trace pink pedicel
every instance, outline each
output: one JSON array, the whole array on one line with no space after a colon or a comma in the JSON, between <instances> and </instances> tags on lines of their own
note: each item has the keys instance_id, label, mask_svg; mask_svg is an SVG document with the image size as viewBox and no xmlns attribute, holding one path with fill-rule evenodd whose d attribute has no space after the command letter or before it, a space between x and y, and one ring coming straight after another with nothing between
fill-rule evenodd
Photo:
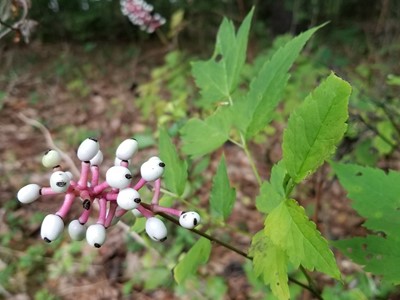
<instances>
[{"instance_id":1,"label":"pink pedicel","mask_svg":"<svg viewBox=\"0 0 400 300\"><path fill-rule=\"evenodd\" d=\"M178 217L182 215L182 211L172 208L160 206L159 202L161 191L161 178L162 172L152 177L146 177L147 181L142 177L135 183L131 182L132 175L125 173L117 173L116 178L112 177L111 182L103 181L100 178L99 165L91 165L90 161L86 159L98 150L98 142L94 139L86 139L81 149L80 156L84 155L85 161L81 161L81 166L80 175L78 181L70 180L68 190L64 193L54 192L51 187L41 187L39 191L39 196L54 196L64 194L64 199L62 204L56 213L66 224L69 215L76 199L78 198L82 201L79 206L82 210L78 220L81 225L85 225L93 211L97 211L97 218L96 223L102 225L107 228L116 223L112 221L124 215L127 211L118 206L117 200L120 190L114 186L118 186L132 188L138 191L148 183L148 180L154 180L153 196L150 204L138 204L137 209L146 219L153 218L156 213L163 213ZM129 164L127 160L121 160L119 164L124 168L128 168ZM157 158L160 163L158 165L164 168L165 164ZM95 247L100 247L102 244L95 243ZM99 210L93 210L93 205L97 208ZM87 152L81 150L87 147ZM148 167L147 173L152 170ZM148 161L154 161L152 157ZM63 170L60 166L57 170ZM124 183L119 186L119 182Z\"/></svg>"}]
</instances>

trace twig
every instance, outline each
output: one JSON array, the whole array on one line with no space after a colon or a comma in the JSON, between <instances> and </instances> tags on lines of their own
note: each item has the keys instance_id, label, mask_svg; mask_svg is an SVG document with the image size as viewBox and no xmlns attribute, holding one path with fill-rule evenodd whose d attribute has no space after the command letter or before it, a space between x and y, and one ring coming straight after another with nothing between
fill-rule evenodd
<instances>
[{"instance_id":1,"label":"twig","mask_svg":"<svg viewBox=\"0 0 400 300\"><path fill-rule=\"evenodd\" d=\"M356 115L361 122L370 130L374 132L376 134L384 141L388 144L395 150L397 151L397 145L392 142L386 137L382 134L374 127L369 124L361 115Z\"/></svg>"},{"instance_id":2,"label":"twig","mask_svg":"<svg viewBox=\"0 0 400 300\"><path fill-rule=\"evenodd\" d=\"M21 112L17 114L18 118L27 124L37 128L40 130L45 138L47 146L52 149L56 150L60 154L62 158L66 163L75 177L79 177L80 172L79 171L77 167L71 158L59 148L56 146L53 140L49 131L43 124L38 121L33 119L26 116L22 113Z\"/></svg>"}]
</instances>

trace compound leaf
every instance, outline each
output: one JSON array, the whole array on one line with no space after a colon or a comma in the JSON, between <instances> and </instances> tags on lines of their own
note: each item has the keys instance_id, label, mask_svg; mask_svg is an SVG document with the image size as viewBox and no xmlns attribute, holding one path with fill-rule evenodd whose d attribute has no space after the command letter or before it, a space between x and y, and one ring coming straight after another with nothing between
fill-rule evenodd
<instances>
[{"instance_id":1,"label":"compound leaf","mask_svg":"<svg viewBox=\"0 0 400 300\"><path fill-rule=\"evenodd\" d=\"M179 195L183 194L186 184L188 175L187 170L187 165L186 161L180 159L176 149L169 135L166 130L160 130L159 143L160 157L166 165L165 171L163 177L165 179L165 183L168 190Z\"/></svg>"},{"instance_id":2,"label":"compound leaf","mask_svg":"<svg viewBox=\"0 0 400 300\"><path fill-rule=\"evenodd\" d=\"M232 21L224 19L218 31L214 57L207 61L192 62L192 73L199 88L202 98L202 102L209 104L225 99L229 98L238 85L240 73L244 64L246 56L248 36L249 31L254 9L252 9L241 24L237 34L235 34L235 29Z\"/></svg>"},{"instance_id":3,"label":"compound leaf","mask_svg":"<svg viewBox=\"0 0 400 300\"><path fill-rule=\"evenodd\" d=\"M183 283L187 277L195 273L197 269L201 264L205 264L208 261L211 250L211 243L208 239L204 238L200 238L192 247L178 264L174 267L174 275L175 281L179 284Z\"/></svg>"},{"instance_id":4,"label":"compound leaf","mask_svg":"<svg viewBox=\"0 0 400 300\"><path fill-rule=\"evenodd\" d=\"M236 197L236 193L235 189L230 186L230 184L227 172L225 159L223 155L218 167L216 174L213 179L213 182L210 199L210 204L211 212L214 216L218 218L222 218L225 220L228 218L232 211L233 207Z\"/></svg>"},{"instance_id":5,"label":"compound leaf","mask_svg":"<svg viewBox=\"0 0 400 300\"><path fill-rule=\"evenodd\" d=\"M203 120L194 118L189 120L180 131L182 135L183 144L182 149L184 153L194 157L205 155L217 149L229 139L229 134L231 126L231 116L230 111L225 108L221 108L212 115Z\"/></svg>"},{"instance_id":6,"label":"compound leaf","mask_svg":"<svg viewBox=\"0 0 400 300\"><path fill-rule=\"evenodd\" d=\"M298 56L305 44L316 31L324 25L313 28L299 35L288 42L275 53L270 60L266 61L255 78L251 82L249 91L247 95L247 118L249 122L246 135L247 139L252 137L268 125L268 123L272 120L273 112L282 96L285 87L289 78L288 71Z\"/></svg>"},{"instance_id":7,"label":"compound leaf","mask_svg":"<svg viewBox=\"0 0 400 300\"><path fill-rule=\"evenodd\" d=\"M367 219L363 225L369 229L376 231L382 231L388 235L398 236L400 225L399 211L400 207L400 172L390 171L387 174L380 169L349 164L332 163L331 165L338 176L341 184L348 192L348 196L352 201L352 207L362 216Z\"/></svg>"},{"instance_id":8,"label":"compound leaf","mask_svg":"<svg viewBox=\"0 0 400 300\"><path fill-rule=\"evenodd\" d=\"M260 193L256 199L256 206L259 211L265 213L269 213L277 206L283 201L286 200L285 190L283 186L283 182L286 174L286 170L284 165L281 160L279 163L273 166L271 173L270 181L265 181L262 185L260 189Z\"/></svg>"},{"instance_id":9,"label":"compound leaf","mask_svg":"<svg viewBox=\"0 0 400 300\"><path fill-rule=\"evenodd\" d=\"M298 183L313 172L327 159L333 154L336 149L336 145L342 138L347 126L346 121L348 117L348 101L351 91L351 87L347 82L332 74L328 78L317 87L304 101L297 110L292 113L288 121L287 129L285 130L283 138L283 159L288 172L294 181Z\"/></svg>"},{"instance_id":10,"label":"compound leaf","mask_svg":"<svg viewBox=\"0 0 400 300\"><path fill-rule=\"evenodd\" d=\"M329 248L327 242L316 228L316 226L306 215L303 207L298 205L296 201L291 199L283 202L272 211L266 218L264 231L274 244L282 248L287 254L290 262L297 268L300 264L311 271L315 269L321 272L328 274L334 278L339 279L340 275L333 253Z\"/></svg>"},{"instance_id":11,"label":"compound leaf","mask_svg":"<svg viewBox=\"0 0 400 300\"><path fill-rule=\"evenodd\" d=\"M249 253L249 255L253 257L253 268L254 272L257 277L261 276L265 284L269 285L274 295L279 299L286 300L290 298L287 269L288 262L286 253L279 247L272 243L270 239L266 236L264 232L261 231L254 235Z\"/></svg>"}]
</instances>

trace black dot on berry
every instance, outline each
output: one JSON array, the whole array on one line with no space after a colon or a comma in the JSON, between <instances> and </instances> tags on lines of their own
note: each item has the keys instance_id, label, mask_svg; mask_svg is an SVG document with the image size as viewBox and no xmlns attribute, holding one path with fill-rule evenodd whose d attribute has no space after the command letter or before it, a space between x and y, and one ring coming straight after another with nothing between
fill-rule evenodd
<instances>
[{"instance_id":1,"label":"black dot on berry","mask_svg":"<svg viewBox=\"0 0 400 300\"><path fill-rule=\"evenodd\" d=\"M164 168L165 167L165 163L161 162L160 164L159 162L159 166Z\"/></svg>"},{"instance_id":2,"label":"black dot on berry","mask_svg":"<svg viewBox=\"0 0 400 300\"><path fill-rule=\"evenodd\" d=\"M127 175L126 173L125 178L130 180L131 178L132 180L132 175L128 174Z\"/></svg>"},{"instance_id":3,"label":"black dot on berry","mask_svg":"<svg viewBox=\"0 0 400 300\"><path fill-rule=\"evenodd\" d=\"M50 243L51 243L51 240L46 237L44 239L45 242Z\"/></svg>"},{"instance_id":4,"label":"black dot on berry","mask_svg":"<svg viewBox=\"0 0 400 300\"><path fill-rule=\"evenodd\" d=\"M141 199L139 198L135 198L134 201L136 203L140 203L141 201Z\"/></svg>"},{"instance_id":5,"label":"black dot on berry","mask_svg":"<svg viewBox=\"0 0 400 300\"><path fill-rule=\"evenodd\" d=\"M98 141L97 139L93 137L89 137L89 139L95 142L99 142Z\"/></svg>"},{"instance_id":6,"label":"black dot on berry","mask_svg":"<svg viewBox=\"0 0 400 300\"><path fill-rule=\"evenodd\" d=\"M194 226L196 226L198 223L197 219L195 218L193 221Z\"/></svg>"},{"instance_id":7,"label":"black dot on berry","mask_svg":"<svg viewBox=\"0 0 400 300\"><path fill-rule=\"evenodd\" d=\"M165 242L163 241L167 240L167 237L163 237L165 238L160 239L160 242Z\"/></svg>"},{"instance_id":8,"label":"black dot on berry","mask_svg":"<svg viewBox=\"0 0 400 300\"><path fill-rule=\"evenodd\" d=\"M50 149L46 150L47 151L43 154L46 155L52 150Z\"/></svg>"},{"instance_id":9,"label":"black dot on berry","mask_svg":"<svg viewBox=\"0 0 400 300\"><path fill-rule=\"evenodd\" d=\"M85 210L89 210L91 205L89 200L87 199L83 201L83 207Z\"/></svg>"},{"instance_id":10,"label":"black dot on berry","mask_svg":"<svg viewBox=\"0 0 400 300\"><path fill-rule=\"evenodd\" d=\"M101 245L97 243L96 244L95 242L94 247L99 248L101 247Z\"/></svg>"}]
</instances>

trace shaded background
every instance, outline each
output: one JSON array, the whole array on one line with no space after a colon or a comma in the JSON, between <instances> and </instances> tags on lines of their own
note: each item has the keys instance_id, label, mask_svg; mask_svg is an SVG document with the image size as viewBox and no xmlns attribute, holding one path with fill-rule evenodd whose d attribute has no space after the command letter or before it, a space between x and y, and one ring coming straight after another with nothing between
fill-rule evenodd
<instances>
[{"instance_id":1,"label":"shaded background","mask_svg":"<svg viewBox=\"0 0 400 300\"><path fill-rule=\"evenodd\" d=\"M393 76L400 74L400 2L392 0L372 1L349 0L345 1L292 0L278 1L151 1L157 11L167 19L167 24L151 35L141 31L121 14L119 1L61 1L33 0L28 17L39 22L29 44L15 43L13 32L0 41L0 150L0 299L174 299L273 299L268 290L248 272L250 264L241 257L217 246L213 248L210 262L199 270L198 275L179 287L174 283L171 271L183 252L187 251L198 237L169 223L170 238L163 244L156 244L143 235L127 234L135 219L126 217L125 227L113 227L108 234L106 244L99 250L91 248L84 242L71 242L67 236L48 246L39 239L40 222L45 215L56 210L61 199L41 199L29 205L21 206L14 197L20 187L31 182L45 185L50 173L41 166L41 156L48 147L42 132L23 121L18 113L39 121L48 128L55 143L74 159L77 146L86 136L97 136L105 153L103 172L112 164L114 150L121 140L135 135L143 148L135 159L138 164L157 152L157 128L162 125L174 136L188 117L199 113L197 92L190 75L190 61L211 56L218 27L224 15L239 23L254 4L256 9L249 42L248 61L243 77L250 81L261 62L292 36L312 26L330 21L307 46L294 68L280 108L271 127L251 144L261 175L267 179L272 164L280 159L280 140L287 116L320 80L333 70L352 84L350 128L335 158L383 168L400 169L398 157L399 126L399 79ZM300 202L306 207L325 237L332 240L366 233L360 225L364 222L351 208L343 190L329 174L329 169L324 167L297 191ZM239 190L234 212L225 228L213 228L213 234L247 252L252 237L245 233L256 233L263 225L263 219L255 209L256 183L245 155L228 143L224 148L231 182ZM320 285L341 292L357 289L368 298L398 299L395 288L383 284L339 253L336 253L341 271L345 274L344 287L323 276L315 275ZM191 181L198 191L191 201L201 209L206 209L211 182L221 151L204 162L204 169L191 175ZM311 295L294 287L292 293L300 299L311 299ZM78 214L81 206L76 203L71 214ZM184 209L187 204L178 202L174 206Z\"/></svg>"}]
</instances>

